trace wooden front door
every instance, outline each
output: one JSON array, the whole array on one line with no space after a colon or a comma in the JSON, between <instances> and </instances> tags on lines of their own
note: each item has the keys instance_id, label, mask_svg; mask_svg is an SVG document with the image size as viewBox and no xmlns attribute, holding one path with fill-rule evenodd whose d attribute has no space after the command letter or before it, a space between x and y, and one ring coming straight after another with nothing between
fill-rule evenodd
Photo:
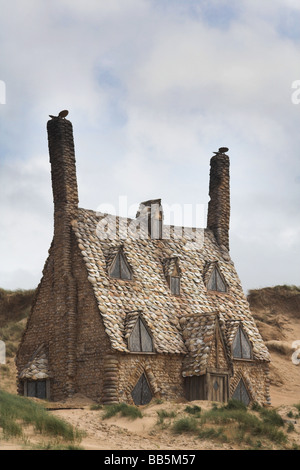
<instances>
[{"instance_id":1,"label":"wooden front door","mask_svg":"<svg viewBox=\"0 0 300 470\"><path fill-rule=\"evenodd\" d=\"M226 402L228 398L227 391L227 375L210 374L210 384L209 388L210 394L210 400L215 401L222 402Z\"/></svg>"}]
</instances>

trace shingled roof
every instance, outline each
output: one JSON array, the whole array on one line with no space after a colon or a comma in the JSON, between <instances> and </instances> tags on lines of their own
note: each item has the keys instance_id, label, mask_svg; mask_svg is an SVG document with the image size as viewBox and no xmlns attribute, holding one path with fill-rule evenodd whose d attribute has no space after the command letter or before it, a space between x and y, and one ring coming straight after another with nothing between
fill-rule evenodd
<instances>
[{"instance_id":1,"label":"shingled roof","mask_svg":"<svg viewBox=\"0 0 300 470\"><path fill-rule=\"evenodd\" d=\"M197 229L184 230L180 227L163 226L168 235L165 239L148 239L140 226L138 239L135 220L95 212L90 210L78 209L78 216L71 224L77 239L78 246L86 266L88 279L91 284L105 328L113 349L123 352L128 352L128 334L138 313L143 319L152 337L155 351L161 353L186 354L182 375L200 374L206 365L210 350L212 332L217 317L227 344L231 345L236 331L241 321L252 345L253 359L261 361L270 361L269 354L252 317L241 284L227 250L218 245L211 230ZM110 278L108 268L113 258L121 247L132 272L132 279L127 281ZM181 280L180 296L172 295L166 279L166 262L177 259L180 266ZM205 282L211 266L216 263L228 287L226 293L211 292L207 290Z\"/></svg>"}]
</instances>

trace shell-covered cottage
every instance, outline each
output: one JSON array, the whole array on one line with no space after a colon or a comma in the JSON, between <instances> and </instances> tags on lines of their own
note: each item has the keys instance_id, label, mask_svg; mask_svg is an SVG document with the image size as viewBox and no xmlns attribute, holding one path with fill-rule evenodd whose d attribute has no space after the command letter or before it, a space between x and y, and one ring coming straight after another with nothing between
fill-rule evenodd
<instances>
[{"instance_id":1,"label":"shell-covered cottage","mask_svg":"<svg viewBox=\"0 0 300 470\"><path fill-rule=\"evenodd\" d=\"M152 398L225 401L235 398L247 404L254 401L264 405L269 404L269 354L253 319L239 279L229 254L229 225L230 209L228 149L221 148L211 159L207 229L189 229L164 225L161 201L157 199L141 203L136 219L129 219L79 208L72 124L65 117L51 117L47 124L54 205L54 236L25 331L17 354L18 390L20 394L60 401L79 393L104 404L120 402L147 404Z\"/></svg>"}]
</instances>

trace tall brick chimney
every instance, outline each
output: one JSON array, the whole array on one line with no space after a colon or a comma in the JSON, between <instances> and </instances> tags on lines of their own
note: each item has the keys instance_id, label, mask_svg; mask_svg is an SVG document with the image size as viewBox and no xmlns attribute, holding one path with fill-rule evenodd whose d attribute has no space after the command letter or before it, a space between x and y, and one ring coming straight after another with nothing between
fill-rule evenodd
<instances>
[{"instance_id":1,"label":"tall brick chimney","mask_svg":"<svg viewBox=\"0 0 300 470\"><path fill-rule=\"evenodd\" d=\"M207 224L207 228L213 231L217 242L220 246L224 246L229 251L229 236L230 214L230 181L229 168L230 164L228 155L225 155L229 148L221 147L210 160L210 175L209 192L210 200L208 205Z\"/></svg>"},{"instance_id":2,"label":"tall brick chimney","mask_svg":"<svg viewBox=\"0 0 300 470\"><path fill-rule=\"evenodd\" d=\"M64 118L68 111L63 111L56 117L52 116L47 125L49 153L51 166L51 172L54 208L54 235L51 249L53 256L53 290L54 312L49 343L49 347L55 349L65 359L55 365L60 382L64 384L66 395L70 397L75 393L76 357L76 313L77 291L76 282L72 272L72 237L71 222L76 216L78 205L78 195L72 123Z\"/></svg>"},{"instance_id":3,"label":"tall brick chimney","mask_svg":"<svg viewBox=\"0 0 300 470\"><path fill-rule=\"evenodd\" d=\"M54 117L47 122L48 140L51 168L52 183L54 206L55 210L66 210L74 214L78 206L78 194L76 174L75 156L72 123L64 118L58 117Z\"/></svg>"}]
</instances>

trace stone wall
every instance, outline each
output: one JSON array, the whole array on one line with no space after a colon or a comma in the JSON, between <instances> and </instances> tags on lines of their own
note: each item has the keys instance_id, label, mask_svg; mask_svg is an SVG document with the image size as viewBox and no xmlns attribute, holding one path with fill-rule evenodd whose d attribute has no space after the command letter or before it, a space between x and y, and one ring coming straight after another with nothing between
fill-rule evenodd
<instances>
[{"instance_id":1,"label":"stone wall","mask_svg":"<svg viewBox=\"0 0 300 470\"><path fill-rule=\"evenodd\" d=\"M119 369L119 400L133 404L131 393L141 375L145 372L153 397L164 399L173 400L184 398L184 381L181 373L182 369L182 355L154 354L120 354Z\"/></svg>"},{"instance_id":2,"label":"stone wall","mask_svg":"<svg viewBox=\"0 0 300 470\"><path fill-rule=\"evenodd\" d=\"M230 380L230 396L232 396L241 378L243 378L246 387L251 397L252 401L260 404L266 406L271 404L269 389L270 382L269 377L269 363L247 361L239 360L234 360L234 374Z\"/></svg>"}]
</instances>

